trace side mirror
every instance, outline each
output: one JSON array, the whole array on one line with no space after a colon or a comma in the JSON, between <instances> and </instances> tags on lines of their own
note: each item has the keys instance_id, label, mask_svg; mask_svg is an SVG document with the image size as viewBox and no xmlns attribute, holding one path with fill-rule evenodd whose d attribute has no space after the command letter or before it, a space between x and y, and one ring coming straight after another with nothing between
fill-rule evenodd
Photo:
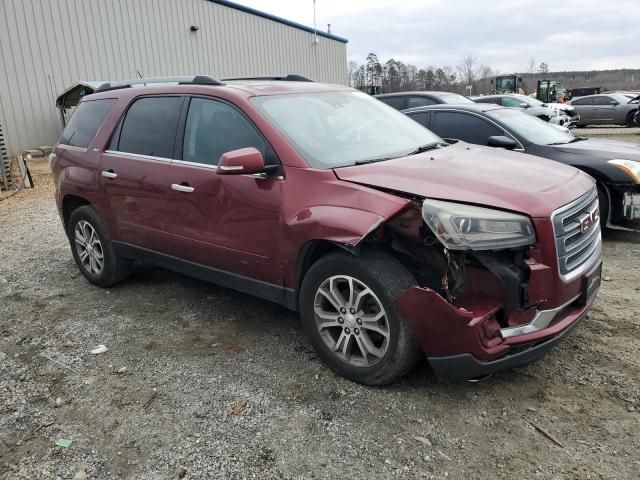
<instances>
[{"instance_id":1,"label":"side mirror","mask_svg":"<svg viewBox=\"0 0 640 480\"><path fill-rule=\"evenodd\" d=\"M217 168L217 174L224 175L239 175L263 173L267 170L262 154L256 148L248 147L224 153L220 158Z\"/></svg>"},{"instance_id":2,"label":"side mirror","mask_svg":"<svg viewBox=\"0 0 640 480\"><path fill-rule=\"evenodd\" d=\"M608 103L613 106L614 106L618 105L618 102L614 100L613 100Z\"/></svg>"},{"instance_id":3,"label":"side mirror","mask_svg":"<svg viewBox=\"0 0 640 480\"><path fill-rule=\"evenodd\" d=\"M512 150L516 148L517 144L515 140L506 136L492 136L488 138L487 145L493 147L504 148L508 150Z\"/></svg>"},{"instance_id":4,"label":"side mirror","mask_svg":"<svg viewBox=\"0 0 640 480\"><path fill-rule=\"evenodd\" d=\"M527 109L525 108L529 108L529 105L528 104L523 102L519 104L520 108Z\"/></svg>"}]
</instances>

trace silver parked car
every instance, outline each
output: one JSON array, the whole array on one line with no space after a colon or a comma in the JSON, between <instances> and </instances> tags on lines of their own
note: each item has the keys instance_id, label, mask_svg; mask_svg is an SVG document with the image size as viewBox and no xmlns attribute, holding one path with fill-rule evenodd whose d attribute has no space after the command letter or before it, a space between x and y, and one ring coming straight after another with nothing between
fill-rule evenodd
<instances>
[{"instance_id":1,"label":"silver parked car","mask_svg":"<svg viewBox=\"0 0 640 480\"><path fill-rule=\"evenodd\" d=\"M518 108L528 114L536 117L553 124L567 127L572 126L578 123L580 119L579 115L571 105L559 103L544 103L536 99L529 96L518 94L498 94L496 95L485 95L471 98L477 103L492 103L509 108Z\"/></svg>"},{"instance_id":2,"label":"silver parked car","mask_svg":"<svg viewBox=\"0 0 640 480\"><path fill-rule=\"evenodd\" d=\"M609 94L600 94L581 97L573 99L570 103L580 115L580 120L577 126L594 125L618 125L637 126L634 120L638 111L639 106L638 97L632 97L627 94L611 93Z\"/></svg>"}]
</instances>

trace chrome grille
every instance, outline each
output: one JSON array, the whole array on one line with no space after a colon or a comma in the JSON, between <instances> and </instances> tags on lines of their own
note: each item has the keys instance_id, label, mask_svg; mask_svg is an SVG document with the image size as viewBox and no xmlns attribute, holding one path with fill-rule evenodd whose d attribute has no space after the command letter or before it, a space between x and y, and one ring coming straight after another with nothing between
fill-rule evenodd
<instances>
[{"instance_id":1,"label":"chrome grille","mask_svg":"<svg viewBox=\"0 0 640 480\"><path fill-rule=\"evenodd\" d=\"M596 187L573 202L555 211L552 216L552 220L556 243L556 249L560 274L564 281L571 280L588 270L599 259L601 252L601 234L599 221L587 229L582 229L581 220L589 217L593 211L598 209L598 196Z\"/></svg>"}]
</instances>

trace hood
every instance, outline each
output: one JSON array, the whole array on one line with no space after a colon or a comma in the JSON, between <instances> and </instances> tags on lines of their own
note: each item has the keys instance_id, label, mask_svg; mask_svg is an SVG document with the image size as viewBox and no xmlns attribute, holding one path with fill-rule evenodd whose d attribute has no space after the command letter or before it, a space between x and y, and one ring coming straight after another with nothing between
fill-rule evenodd
<instances>
[{"instance_id":1,"label":"hood","mask_svg":"<svg viewBox=\"0 0 640 480\"><path fill-rule=\"evenodd\" d=\"M572 167L529 155L496 148L485 147L458 142L448 147L397 159L356 166L335 169L336 176L340 179L376 188L392 190L423 197L487 206L524 213L534 217L549 217L554 210L574 200L593 187L594 180L586 174Z\"/></svg>"},{"instance_id":2,"label":"hood","mask_svg":"<svg viewBox=\"0 0 640 480\"><path fill-rule=\"evenodd\" d=\"M554 110L559 110L566 113L570 114L571 117L576 114L575 108L569 104L555 103L546 103L542 105L537 107L538 109L548 111L549 109Z\"/></svg>"},{"instance_id":3,"label":"hood","mask_svg":"<svg viewBox=\"0 0 640 480\"><path fill-rule=\"evenodd\" d=\"M591 155L600 157L604 160L617 159L624 159L640 161L640 145L622 141L608 140L604 140L588 138L584 140L567 144L555 146L558 151L569 153L576 153L578 154L587 153Z\"/></svg>"},{"instance_id":4,"label":"hood","mask_svg":"<svg viewBox=\"0 0 640 480\"><path fill-rule=\"evenodd\" d=\"M542 106L545 107L558 108L562 110L572 110L575 108L569 104L566 104L554 102L549 102L551 103L546 103Z\"/></svg>"}]
</instances>

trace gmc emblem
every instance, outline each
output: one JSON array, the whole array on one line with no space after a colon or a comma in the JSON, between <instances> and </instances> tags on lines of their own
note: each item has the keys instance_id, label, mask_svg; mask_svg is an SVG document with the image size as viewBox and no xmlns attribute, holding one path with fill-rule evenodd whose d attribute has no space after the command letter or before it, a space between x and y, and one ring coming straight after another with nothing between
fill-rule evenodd
<instances>
[{"instance_id":1,"label":"gmc emblem","mask_svg":"<svg viewBox=\"0 0 640 480\"><path fill-rule=\"evenodd\" d=\"M584 233L591 229L593 226L598 224L599 220L599 208L597 207L591 211L587 213L579 219L580 225L581 233Z\"/></svg>"}]
</instances>

